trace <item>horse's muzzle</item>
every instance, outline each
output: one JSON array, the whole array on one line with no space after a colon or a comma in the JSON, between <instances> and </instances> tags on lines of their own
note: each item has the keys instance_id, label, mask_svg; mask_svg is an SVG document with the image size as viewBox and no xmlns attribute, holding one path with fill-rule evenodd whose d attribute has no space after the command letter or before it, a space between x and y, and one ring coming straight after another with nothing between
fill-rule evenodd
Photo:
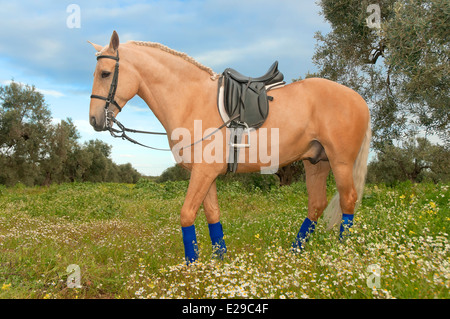
<instances>
[{"instance_id":1,"label":"horse's muzzle","mask_svg":"<svg viewBox=\"0 0 450 319\"><path fill-rule=\"evenodd\" d=\"M106 129L105 120L106 120L105 118L99 119L98 120L95 116L91 116L90 119L90 123L92 127L93 127L95 131L105 131Z\"/></svg>"}]
</instances>

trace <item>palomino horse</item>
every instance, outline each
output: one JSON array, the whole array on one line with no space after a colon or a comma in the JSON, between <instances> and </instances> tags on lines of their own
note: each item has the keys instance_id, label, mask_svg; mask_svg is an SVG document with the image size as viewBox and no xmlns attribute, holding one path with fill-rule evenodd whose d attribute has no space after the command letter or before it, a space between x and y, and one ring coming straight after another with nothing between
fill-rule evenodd
<instances>
[{"instance_id":1,"label":"palomino horse","mask_svg":"<svg viewBox=\"0 0 450 319\"><path fill-rule=\"evenodd\" d=\"M97 64L95 69L89 116L91 125L98 131L111 129L116 116L129 100L137 94L146 102L167 132L169 145L182 166L191 171L189 186L181 212L180 219L187 263L195 261L198 255L194 223L199 207L203 203L212 243L216 249L214 255L221 257L226 252L215 181L217 176L227 172L227 135L217 106L218 84L218 74L188 56L157 43L132 41L119 45L119 37L114 30L108 46L92 44L97 51ZM341 237L352 224L356 204L361 200L367 168L367 160L371 135L369 110L362 97L349 88L325 79L310 78L269 91L274 100L270 104L270 113L265 123L257 130L252 132L252 140L260 141L258 147L266 151L271 150L277 157L276 165L283 166L302 159L306 173L306 183L308 194L308 213L293 244L293 248L298 251L314 230L317 221L324 211L329 229L340 223ZM253 161L241 161L236 172L254 172L271 165L257 156ZM330 169L333 171L338 191L327 207L326 182ZM251 156L249 148L241 148L241 156L247 159ZM203 152L214 155L213 161L202 158ZM215 143L215 151L211 152L211 143ZM200 149L200 157L195 154ZM193 157L197 160L186 160Z\"/></svg>"}]
</instances>

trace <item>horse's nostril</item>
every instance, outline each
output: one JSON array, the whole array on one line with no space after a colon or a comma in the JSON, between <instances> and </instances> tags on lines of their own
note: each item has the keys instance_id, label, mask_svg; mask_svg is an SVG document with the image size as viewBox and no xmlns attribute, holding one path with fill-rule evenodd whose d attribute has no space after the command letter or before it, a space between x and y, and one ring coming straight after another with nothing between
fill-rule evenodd
<instances>
[{"instance_id":1,"label":"horse's nostril","mask_svg":"<svg viewBox=\"0 0 450 319\"><path fill-rule=\"evenodd\" d=\"M90 122L91 126L95 127L96 123L96 120L94 116L93 115L90 119Z\"/></svg>"}]
</instances>

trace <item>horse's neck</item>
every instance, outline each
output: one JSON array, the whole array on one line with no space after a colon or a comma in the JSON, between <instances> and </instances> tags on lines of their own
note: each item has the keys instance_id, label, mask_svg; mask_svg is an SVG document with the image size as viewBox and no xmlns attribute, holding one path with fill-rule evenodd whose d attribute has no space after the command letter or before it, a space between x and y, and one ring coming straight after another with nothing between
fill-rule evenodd
<instances>
[{"instance_id":1,"label":"horse's neck","mask_svg":"<svg viewBox=\"0 0 450 319\"><path fill-rule=\"evenodd\" d=\"M176 128L181 127L186 127L186 120L192 117L199 118L199 108L193 107L195 101L205 101L206 95L210 95L212 91L207 89L213 82L210 78L209 74L181 58L155 48L145 48L147 51L147 61L139 60L137 68L141 76L141 84L138 94L149 106L169 134Z\"/></svg>"}]
</instances>

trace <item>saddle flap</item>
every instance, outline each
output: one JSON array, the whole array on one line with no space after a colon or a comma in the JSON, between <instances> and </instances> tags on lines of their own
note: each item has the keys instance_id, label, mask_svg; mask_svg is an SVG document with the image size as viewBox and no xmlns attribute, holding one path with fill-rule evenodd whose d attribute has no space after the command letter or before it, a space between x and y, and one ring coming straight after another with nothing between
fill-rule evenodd
<instances>
[{"instance_id":1,"label":"saddle flap","mask_svg":"<svg viewBox=\"0 0 450 319\"><path fill-rule=\"evenodd\" d=\"M224 105L226 112L230 118L239 115L239 120L246 123L250 127L256 128L262 125L262 124L268 115L269 107L264 83L259 82L245 83L241 83L229 78L224 78Z\"/></svg>"}]
</instances>

